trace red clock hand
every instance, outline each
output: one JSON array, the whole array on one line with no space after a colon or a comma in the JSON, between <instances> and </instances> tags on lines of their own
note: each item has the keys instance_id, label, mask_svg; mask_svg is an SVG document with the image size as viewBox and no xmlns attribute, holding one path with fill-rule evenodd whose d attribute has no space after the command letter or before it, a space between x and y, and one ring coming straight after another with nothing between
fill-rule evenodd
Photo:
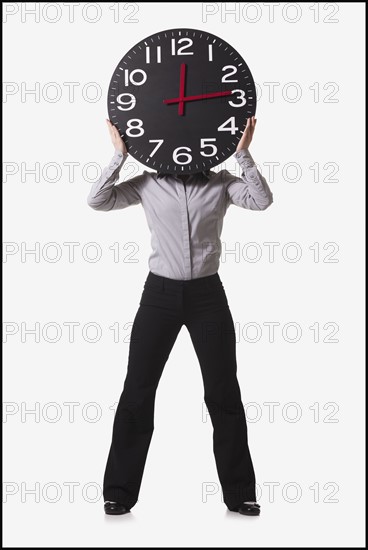
<instances>
[{"instance_id":1,"label":"red clock hand","mask_svg":"<svg viewBox=\"0 0 368 550\"><path fill-rule=\"evenodd\" d=\"M192 96L179 96L181 97L168 99L163 100L163 103L168 104L178 103L181 104L187 101L191 101L204 99L208 99L216 97L227 96L232 94L234 92L230 91L226 91L222 92L217 92Z\"/></svg>"},{"instance_id":2,"label":"red clock hand","mask_svg":"<svg viewBox=\"0 0 368 550\"><path fill-rule=\"evenodd\" d=\"M171 104L178 103L178 115L180 116L184 115L184 105L186 101L192 101L206 99L231 95L234 92L230 91L218 92L211 93L192 96L185 96L186 70L186 64L182 63L180 67L179 95L180 97L163 100L163 103L167 104Z\"/></svg>"},{"instance_id":3,"label":"red clock hand","mask_svg":"<svg viewBox=\"0 0 368 550\"><path fill-rule=\"evenodd\" d=\"M179 94L179 98L178 113L181 117L184 113L184 104L185 84L186 68L186 64L182 62L180 69L180 75Z\"/></svg>"}]
</instances>

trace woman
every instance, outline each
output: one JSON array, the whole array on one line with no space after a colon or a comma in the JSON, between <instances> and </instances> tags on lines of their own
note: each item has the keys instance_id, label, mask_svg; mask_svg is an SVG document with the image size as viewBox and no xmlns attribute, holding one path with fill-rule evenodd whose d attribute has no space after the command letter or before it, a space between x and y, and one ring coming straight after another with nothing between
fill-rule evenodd
<instances>
[{"instance_id":1,"label":"woman","mask_svg":"<svg viewBox=\"0 0 368 550\"><path fill-rule=\"evenodd\" d=\"M260 507L256 500L255 474L248 446L246 419L237 377L235 328L224 288L218 272L221 249L221 233L224 215L230 205L259 211L267 209L273 201L273 196L264 177L259 172L248 149L254 134L256 120L253 116L248 121L234 156L241 167L241 177L236 177L226 170L204 172L183 176L144 171L130 180L115 185L119 178L119 172L128 155L127 149L117 130L108 119L107 123L115 152L110 164L104 169L100 178L92 185L87 202L94 210L109 211L139 204L143 205L151 235L152 252L149 258L149 271L132 328L127 373L114 419L112 440L105 471L103 489L105 514L126 514L137 502L146 459L154 427L154 404L157 387L165 365L181 327L185 325L189 332L200 365L204 387L204 398L213 426L213 449L224 501L229 510L248 515L259 515Z\"/></svg>"}]
</instances>

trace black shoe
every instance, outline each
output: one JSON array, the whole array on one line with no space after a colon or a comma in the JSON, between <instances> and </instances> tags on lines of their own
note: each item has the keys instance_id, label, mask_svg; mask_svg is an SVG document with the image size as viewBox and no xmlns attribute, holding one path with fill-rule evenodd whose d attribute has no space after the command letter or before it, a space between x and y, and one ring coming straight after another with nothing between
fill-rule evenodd
<instances>
[{"instance_id":1,"label":"black shoe","mask_svg":"<svg viewBox=\"0 0 368 550\"><path fill-rule=\"evenodd\" d=\"M244 502L237 507L231 510L231 511L235 511L240 513L241 514L246 515L255 516L260 514L260 506L257 502L252 504Z\"/></svg>"},{"instance_id":2,"label":"black shoe","mask_svg":"<svg viewBox=\"0 0 368 550\"><path fill-rule=\"evenodd\" d=\"M104 509L106 514L113 515L119 515L124 514L130 512L130 509L123 504L122 503L107 501L104 504Z\"/></svg>"}]
</instances>

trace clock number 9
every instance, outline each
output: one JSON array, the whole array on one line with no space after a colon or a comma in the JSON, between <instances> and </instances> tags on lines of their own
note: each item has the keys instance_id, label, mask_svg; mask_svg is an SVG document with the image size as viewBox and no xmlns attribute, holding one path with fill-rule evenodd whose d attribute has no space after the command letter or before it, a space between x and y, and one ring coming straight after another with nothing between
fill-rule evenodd
<instances>
[{"instance_id":1,"label":"clock number 9","mask_svg":"<svg viewBox=\"0 0 368 550\"><path fill-rule=\"evenodd\" d=\"M117 102L121 104L123 106L118 106L118 109L124 111L130 110L134 108L136 104L136 99L134 95L130 93L122 93L117 96ZM131 99L127 101L123 101L122 98L123 96L127 96L131 98Z\"/></svg>"}]
</instances>

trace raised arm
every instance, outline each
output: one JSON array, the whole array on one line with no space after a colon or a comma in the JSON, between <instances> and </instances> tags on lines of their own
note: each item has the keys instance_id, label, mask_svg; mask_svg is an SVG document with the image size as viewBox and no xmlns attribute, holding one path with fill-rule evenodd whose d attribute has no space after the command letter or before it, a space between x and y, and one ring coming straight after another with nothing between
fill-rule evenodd
<instances>
[{"instance_id":1,"label":"raised arm","mask_svg":"<svg viewBox=\"0 0 368 550\"><path fill-rule=\"evenodd\" d=\"M119 178L119 173L121 168L128 157L128 153L124 143L120 136L116 127L112 125L110 121L107 120L111 138L115 149L114 154L108 166L104 168L100 177L97 181L93 183L87 198L87 204L92 208L96 210L107 211L125 208L129 206L141 203L141 197L139 189L143 176L139 175L117 185L115 185Z\"/></svg>"},{"instance_id":2,"label":"raised arm","mask_svg":"<svg viewBox=\"0 0 368 550\"><path fill-rule=\"evenodd\" d=\"M254 210L265 210L273 203L273 195L263 175L258 170L249 150L249 146L252 140L253 134L255 129L256 121L255 117L252 117L247 120L247 124L234 156L241 168L241 177L234 176L226 170L223 171L224 175L228 205L233 204L242 208Z\"/></svg>"}]
</instances>

